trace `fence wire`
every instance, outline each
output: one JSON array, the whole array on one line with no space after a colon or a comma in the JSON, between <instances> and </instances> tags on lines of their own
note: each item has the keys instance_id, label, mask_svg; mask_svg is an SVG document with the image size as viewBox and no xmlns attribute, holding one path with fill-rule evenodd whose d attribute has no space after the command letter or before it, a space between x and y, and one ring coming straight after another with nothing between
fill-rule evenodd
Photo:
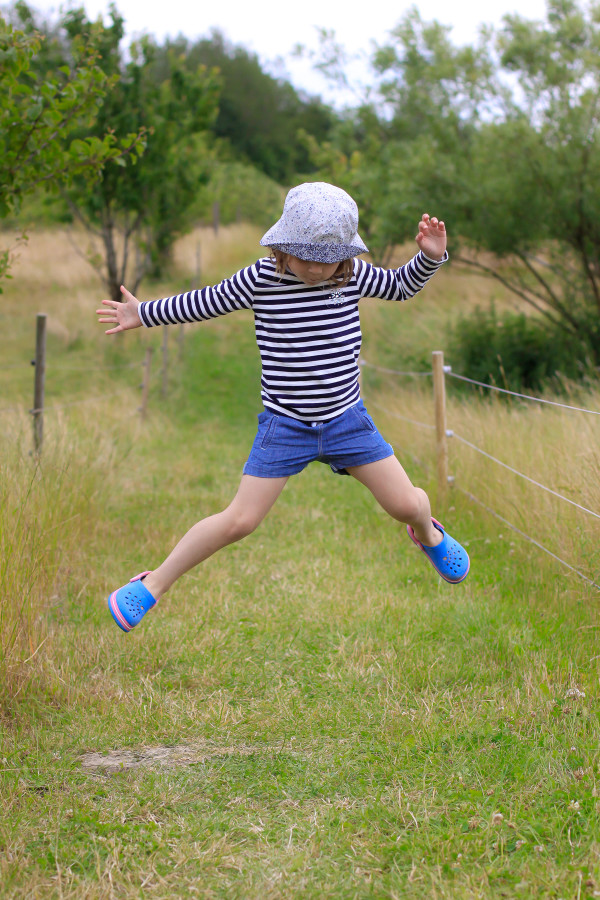
<instances>
[{"instance_id":1,"label":"fence wire","mask_svg":"<svg viewBox=\"0 0 600 900\"><path fill-rule=\"evenodd\" d=\"M367 367L383 373L409 377L432 377L432 372L430 371L421 372L396 370L383 367L370 363L361 357L358 362L359 366Z\"/></svg>"},{"instance_id":2,"label":"fence wire","mask_svg":"<svg viewBox=\"0 0 600 900\"><path fill-rule=\"evenodd\" d=\"M32 360L22 362L4 366L0 366L0 371L4 371L15 370L34 365L34 361Z\"/></svg>"},{"instance_id":3,"label":"fence wire","mask_svg":"<svg viewBox=\"0 0 600 900\"><path fill-rule=\"evenodd\" d=\"M50 364L46 364L46 373L78 371L107 371L111 370L139 368L143 365L143 361L133 363L118 363L107 365L98 365L92 366L84 365L66 366ZM35 360L31 360L18 364L0 367L0 371L4 371L35 367Z\"/></svg>"},{"instance_id":4,"label":"fence wire","mask_svg":"<svg viewBox=\"0 0 600 900\"><path fill-rule=\"evenodd\" d=\"M450 431L449 435L479 453L485 457L532 484L563 501L567 502L582 511L600 519L600 514L597 513L581 505L567 497L542 484L516 469L503 462L467 440L455 432Z\"/></svg>"},{"instance_id":5,"label":"fence wire","mask_svg":"<svg viewBox=\"0 0 600 900\"><path fill-rule=\"evenodd\" d=\"M451 377L473 385L526 400L561 408L596 415L600 415L600 411L580 407L517 392L479 381L457 373L453 372L450 366L445 366L444 369L445 374ZM400 376L415 377L431 377L433 373L429 371L420 372L396 370L375 365L361 357L358 364L384 373Z\"/></svg>"},{"instance_id":6,"label":"fence wire","mask_svg":"<svg viewBox=\"0 0 600 900\"><path fill-rule=\"evenodd\" d=\"M112 393L109 395L97 395L59 404L30 409L27 411L31 414L45 413L74 406L103 401L112 403L115 400L128 394L128 391L122 391L116 394Z\"/></svg>"},{"instance_id":7,"label":"fence wire","mask_svg":"<svg viewBox=\"0 0 600 900\"><path fill-rule=\"evenodd\" d=\"M530 401L570 410L596 415L600 415L600 411L588 409L566 404L516 392L475 380L447 369L446 374L449 376L474 385L486 388L487 389Z\"/></svg>"},{"instance_id":8,"label":"fence wire","mask_svg":"<svg viewBox=\"0 0 600 900\"><path fill-rule=\"evenodd\" d=\"M371 399L369 401L369 405L381 410L390 416L428 430L435 430L435 426L429 423L425 423L402 415L396 412L394 412L382 406L375 401Z\"/></svg>"},{"instance_id":9,"label":"fence wire","mask_svg":"<svg viewBox=\"0 0 600 900\"><path fill-rule=\"evenodd\" d=\"M110 399L105 395L92 396L49 406L38 408L27 408L25 404L4 406L0 407L0 413L21 411L34 415L88 403L94 403L104 399L112 400L116 397L124 396L123 391L116 395L111 392ZM63 372L86 372L139 369L144 367L145 363L143 359L132 363L120 363L93 365L82 365L64 366L60 365L46 364L45 370L47 374ZM0 371L13 371L25 368L35 367L35 360L28 360L23 362L0 367Z\"/></svg>"},{"instance_id":10,"label":"fence wire","mask_svg":"<svg viewBox=\"0 0 600 900\"><path fill-rule=\"evenodd\" d=\"M133 363L118 363L110 365L86 366L62 366L46 365L46 372L51 374L55 372L84 371L90 371L128 370L127 369L139 368L143 365L143 361Z\"/></svg>"},{"instance_id":11,"label":"fence wire","mask_svg":"<svg viewBox=\"0 0 600 900\"><path fill-rule=\"evenodd\" d=\"M596 589L600 590L600 585L595 582L579 570L555 554L546 547L499 514L494 510L470 492L462 488L458 485L455 485L455 489L483 508L492 515L508 527L533 544L551 557L576 574Z\"/></svg>"},{"instance_id":12,"label":"fence wire","mask_svg":"<svg viewBox=\"0 0 600 900\"><path fill-rule=\"evenodd\" d=\"M23 406L17 406L19 405L15 406L0 407L0 412L15 411L25 411L25 407Z\"/></svg>"}]
</instances>

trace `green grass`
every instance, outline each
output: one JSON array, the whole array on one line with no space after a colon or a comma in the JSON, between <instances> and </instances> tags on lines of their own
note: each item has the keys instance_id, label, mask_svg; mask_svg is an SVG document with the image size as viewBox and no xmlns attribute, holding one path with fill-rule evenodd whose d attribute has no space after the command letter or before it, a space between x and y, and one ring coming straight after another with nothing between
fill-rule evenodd
<instances>
[{"instance_id":1,"label":"green grass","mask_svg":"<svg viewBox=\"0 0 600 900\"><path fill-rule=\"evenodd\" d=\"M10 452L4 453L5 539L12 534L28 564L40 650L25 641L4 684L0 752L0 898L446 898L589 898L600 893L598 778L598 681L596 595L529 546L511 538L455 495L438 514L469 547L473 572L460 587L442 584L397 524L385 517L361 486L316 464L291 481L260 530L183 578L132 634L120 633L106 611L106 593L139 570L156 565L190 524L226 504L235 490L255 430L259 371L250 318L240 314L187 332L183 365L175 367L167 401L154 382L148 423L143 428L132 413L138 401L136 385L125 386L123 399L47 416L47 444L37 473L28 455L28 420L9 419ZM128 358L125 342L101 349L85 334L77 352L82 359ZM128 751L121 770L86 767L86 754ZM7 558L14 600L22 599L26 580L18 556ZM170 764L145 765L148 749L174 747ZM409 460L412 479L432 490L427 472ZM30 526L21 532L13 526L19 507ZM107 381L93 381L80 389L107 390ZM33 476L41 490L25 494Z\"/></svg>"}]
</instances>

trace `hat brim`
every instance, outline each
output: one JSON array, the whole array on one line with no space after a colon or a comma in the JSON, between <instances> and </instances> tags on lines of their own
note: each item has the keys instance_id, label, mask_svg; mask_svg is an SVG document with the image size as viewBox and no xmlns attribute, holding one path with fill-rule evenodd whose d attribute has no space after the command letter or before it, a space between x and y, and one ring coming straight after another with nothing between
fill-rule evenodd
<instances>
[{"instance_id":1,"label":"hat brim","mask_svg":"<svg viewBox=\"0 0 600 900\"><path fill-rule=\"evenodd\" d=\"M261 246L267 246L306 261L311 261L327 263L341 262L369 251L357 234L355 242L351 244L325 243L273 243L265 239L268 234L260 242Z\"/></svg>"}]
</instances>

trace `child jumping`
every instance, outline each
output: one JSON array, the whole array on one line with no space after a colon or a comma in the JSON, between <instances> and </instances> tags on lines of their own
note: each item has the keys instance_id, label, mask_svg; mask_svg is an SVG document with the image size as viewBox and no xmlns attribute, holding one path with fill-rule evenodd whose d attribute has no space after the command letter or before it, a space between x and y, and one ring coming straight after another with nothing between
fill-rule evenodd
<instances>
[{"instance_id":1,"label":"child jumping","mask_svg":"<svg viewBox=\"0 0 600 900\"><path fill-rule=\"evenodd\" d=\"M334 472L351 475L367 487L389 516L407 525L408 534L446 581L457 584L467 576L470 564L467 553L432 516L427 493L412 484L390 446L379 433L360 398L358 361L362 339L357 302L365 297L399 301L416 295L447 259L445 223L424 213L418 226L416 257L395 271L376 267L356 257L369 251L358 234L357 204L345 191L326 183L306 183L293 188L286 197L282 217L259 241L272 252L218 285L142 303L123 287L124 303L104 299L98 322L110 325L107 335L142 326L197 322L242 309L252 309L262 365L261 394L264 410L258 415L258 430L235 497L227 508L194 524L159 567L141 574L109 595L108 607L119 628L130 632L179 577L227 545L246 537L262 522L290 478L315 460L328 463Z\"/></svg>"}]
</instances>

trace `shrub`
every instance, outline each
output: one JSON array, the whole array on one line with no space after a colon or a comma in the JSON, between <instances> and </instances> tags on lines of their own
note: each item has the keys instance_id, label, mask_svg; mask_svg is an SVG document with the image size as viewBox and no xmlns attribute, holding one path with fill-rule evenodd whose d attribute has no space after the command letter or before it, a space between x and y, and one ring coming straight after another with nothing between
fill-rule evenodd
<instances>
[{"instance_id":1,"label":"shrub","mask_svg":"<svg viewBox=\"0 0 600 900\"><path fill-rule=\"evenodd\" d=\"M580 381L591 374L591 343L587 346L573 336L536 318L529 317L522 313L506 313L500 318L494 308L487 311L478 309L468 318L463 318L453 332L449 351L455 370L479 381L489 382L514 390L524 389L538 391L552 383L554 387L560 386L561 377Z\"/></svg>"}]
</instances>

